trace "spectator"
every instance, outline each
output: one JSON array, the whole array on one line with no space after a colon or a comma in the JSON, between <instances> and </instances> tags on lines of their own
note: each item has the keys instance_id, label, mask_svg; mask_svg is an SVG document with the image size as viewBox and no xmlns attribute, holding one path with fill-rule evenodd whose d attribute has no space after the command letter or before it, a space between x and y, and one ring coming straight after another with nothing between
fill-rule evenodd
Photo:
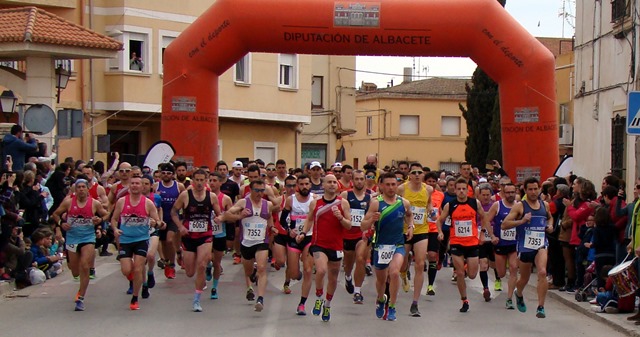
<instances>
[{"instance_id":1,"label":"spectator","mask_svg":"<svg viewBox=\"0 0 640 337\"><path fill-rule=\"evenodd\" d=\"M563 199L568 197L569 193L569 187L564 184L557 184L555 188L555 193L549 203L549 210L553 217L554 231L547 235L549 243L548 256L548 265L547 269L552 277L552 282L549 286L549 289L558 289L565 286L565 260L563 254L563 242L561 241L559 236L562 228L561 223L562 217L564 213L565 207L563 203Z\"/></svg>"},{"instance_id":2,"label":"spectator","mask_svg":"<svg viewBox=\"0 0 640 337\"><path fill-rule=\"evenodd\" d=\"M596 226L593 233L593 238L591 248L595 248L596 275L600 275L604 266L607 265L613 265L615 262L615 244L617 241L615 231L616 230L609 215L609 209L606 207L600 207L596 210L594 218ZM598 287L604 287L604 281L599 279ZM609 185L614 191L615 196L615 187Z\"/></svg>"},{"instance_id":3,"label":"spectator","mask_svg":"<svg viewBox=\"0 0 640 337\"><path fill-rule=\"evenodd\" d=\"M599 202L595 201L596 197L595 186L591 181L581 177L575 179L573 184L574 198L570 203L566 200L567 212L572 221L572 228L570 244L577 247L581 244L581 237L579 236L583 227L586 223L587 218L593 213L595 207L600 206ZM582 286L585 270L582 259L576 254L575 262L576 268L576 279L578 288Z\"/></svg>"},{"instance_id":4,"label":"spectator","mask_svg":"<svg viewBox=\"0 0 640 337\"><path fill-rule=\"evenodd\" d=\"M619 190L617 199L616 204L616 216L626 216L627 218L626 226L625 231L625 239L622 245L617 245L616 258L616 265L622 262L625 257L627 253L627 245L631 242L632 224L632 220L635 218L632 216L634 208L638 200L640 191L640 179L637 179L633 191L634 200L625 206L623 206L623 202L626 198L626 195L624 189Z\"/></svg>"},{"instance_id":5,"label":"spectator","mask_svg":"<svg viewBox=\"0 0 640 337\"><path fill-rule=\"evenodd\" d=\"M10 171L22 171L26 160L27 154L37 151L37 140L28 133L24 133L24 141L22 138L23 134L23 130L21 126L16 124L11 127L10 134L4 136L3 141L3 151L4 157L11 156L12 164ZM7 168L6 163L3 168Z\"/></svg>"},{"instance_id":6,"label":"spectator","mask_svg":"<svg viewBox=\"0 0 640 337\"><path fill-rule=\"evenodd\" d=\"M32 265L33 255L27 247L24 239L24 235L21 228L16 226L10 226L8 233L11 234L7 236L6 242L1 243L6 240L0 239L0 251L4 258L4 274L0 275L0 279L14 278L18 284L23 283L28 279L27 269Z\"/></svg>"},{"instance_id":7,"label":"spectator","mask_svg":"<svg viewBox=\"0 0 640 337\"><path fill-rule=\"evenodd\" d=\"M143 71L144 65L144 64L143 60L139 57L137 56L136 52L132 52L132 54L130 62L130 70Z\"/></svg>"},{"instance_id":8,"label":"spectator","mask_svg":"<svg viewBox=\"0 0 640 337\"><path fill-rule=\"evenodd\" d=\"M47 181L46 184L54 200L53 204L49 210L49 214L53 213L57 208L63 200L66 195L67 189L66 181L66 177L70 174L71 168L68 164L62 163L56 168L54 172Z\"/></svg>"},{"instance_id":9,"label":"spectator","mask_svg":"<svg viewBox=\"0 0 640 337\"><path fill-rule=\"evenodd\" d=\"M54 277L58 274L61 269L61 263L63 259L60 255L49 255L49 250L52 245L53 235L50 229L46 228L37 230L33 233L31 251L33 255L33 262L37 263L37 268L45 272L49 278Z\"/></svg>"},{"instance_id":10,"label":"spectator","mask_svg":"<svg viewBox=\"0 0 640 337\"><path fill-rule=\"evenodd\" d=\"M31 171L25 171L23 179L23 184L19 194L19 202L20 208L24 210L24 216L25 223L23 229L24 233L28 238L37 229L45 217L43 207L43 203L45 196L43 192L41 192L40 184L36 181L35 174Z\"/></svg>"}]
</instances>

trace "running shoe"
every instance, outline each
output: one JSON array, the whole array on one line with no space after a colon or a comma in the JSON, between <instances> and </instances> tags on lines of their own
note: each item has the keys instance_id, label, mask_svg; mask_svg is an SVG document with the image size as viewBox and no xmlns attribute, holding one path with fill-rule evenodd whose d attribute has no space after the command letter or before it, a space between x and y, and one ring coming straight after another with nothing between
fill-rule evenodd
<instances>
[{"instance_id":1,"label":"running shoe","mask_svg":"<svg viewBox=\"0 0 640 337\"><path fill-rule=\"evenodd\" d=\"M312 311L313 315L316 316L320 315L322 309L323 301L320 299L319 299L315 301L314 307Z\"/></svg>"},{"instance_id":2,"label":"running shoe","mask_svg":"<svg viewBox=\"0 0 640 337\"><path fill-rule=\"evenodd\" d=\"M500 281L500 279L496 279L494 283L494 290L497 291L502 291L501 279Z\"/></svg>"},{"instance_id":3,"label":"running shoe","mask_svg":"<svg viewBox=\"0 0 640 337\"><path fill-rule=\"evenodd\" d=\"M306 316L305 305L303 304L299 304L296 311L296 314L300 316Z\"/></svg>"},{"instance_id":4,"label":"running shoe","mask_svg":"<svg viewBox=\"0 0 640 337\"><path fill-rule=\"evenodd\" d=\"M322 316L321 317L323 322L328 322L330 319L330 307L323 306Z\"/></svg>"},{"instance_id":5,"label":"running shoe","mask_svg":"<svg viewBox=\"0 0 640 337\"><path fill-rule=\"evenodd\" d=\"M462 313L468 312L469 308L469 304L468 300L464 300L462 306L459 311Z\"/></svg>"},{"instance_id":6,"label":"running shoe","mask_svg":"<svg viewBox=\"0 0 640 337\"><path fill-rule=\"evenodd\" d=\"M455 270L451 278L451 282L457 282L457 276L455 272Z\"/></svg>"},{"instance_id":7,"label":"running shoe","mask_svg":"<svg viewBox=\"0 0 640 337\"><path fill-rule=\"evenodd\" d=\"M206 277L206 281L211 281L213 276L212 275L212 264L210 261L207 265L205 272Z\"/></svg>"},{"instance_id":8,"label":"running shoe","mask_svg":"<svg viewBox=\"0 0 640 337\"><path fill-rule=\"evenodd\" d=\"M165 261L163 259L159 259L157 262L157 267L160 269L164 269L165 267Z\"/></svg>"},{"instance_id":9,"label":"running shoe","mask_svg":"<svg viewBox=\"0 0 640 337\"><path fill-rule=\"evenodd\" d=\"M130 295L133 294L133 282L131 281L129 281L129 287L127 291L126 290L126 294Z\"/></svg>"},{"instance_id":10,"label":"running shoe","mask_svg":"<svg viewBox=\"0 0 640 337\"><path fill-rule=\"evenodd\" d=\"M546 316L545 311L543 306L538 306L537 308L536 317L539 318L545 318Z\"/></svg>"},{"instance_id":11,"label":"running shoe","mask_svg":"<svg viewBox=\"0 0 640 337\"><path fill-rule=\"evenodd\" d=\"M74 276L73 279L75 281L79 281L80 280L79 276Z\"/></svg>"},{"instance_id":12,"label":"running shoe","mask_svg":"<svg viewBox=\"0 0 640 337\"><path fill-rule=\"evenodd\" d=\"M488 288L485 288L483 292L483 296L486 303L487 302L491 301L491 294Z\"/></svg>"},{"instance_id":13,"label":"running shoe","mask_svg":"<svg viewBox=\"0 0 640 337\"><path fill-rule=\"evenodd\" d=\"M202 312L203 310L203 308L202 308L199 300L194 300L193 303L193 311L196 312Z\"/></svg>"},{"instance_id":14,"label":"running shoe","mask_svg":"<svg viewBox=\"0 0 640 337\"><path fill-rule=\"evenodd\" d=\"M250 281L257 284L257 268L258 267L254 266L252 274L249 277Z\"/></svg>"},{"instance_id":15,"label":"running shoe","mask_svg":"<svg viewBox=\"0 0 640 337\"><path fill-rule=\"evenodd\" d=\"M234 254L233 257L233 264L236 265L241 263L241 256L239 255Z\"/></svg>"},{"instance_id":16,"label":"running shoe","mask_svg":"<svg viewBox=\"0 0 640 337\"><path fill-rule=\"evenodd\" d=\"M263 301L260 297L256 302L255 307L254 305L254 309L256 312L260 312L262 311L264 307Z\"/></svg>"},{"instance_id":17,"label":"running shoe","mask_svg":"<svg viewBox=\"0 0 640 337\"><path fill-rule=\"evenodd\" d=\"M83 299L77 299L75 302L75 311L84 311L85 309L85 307Z\"/></svg>"},{"instance_id":18,"label":"running shoe","mask_svg":"<svg viewBox=\"0 0 640 337\"><path fill-rule=\"evenodd\" d=\"M416 317L421 317L421 313L419 312L417 303L412 303L410 308L410 312L411 316Z\"/></svg>"},{"instance_id":19,"label":"running shoe","mask_svg":"<svg viewBox=\"0 0 640 337\"><path fill-rule=\"evenodd\" d=\"M292 291L291 290L289 285L284 285L283 288L283 293L286 294L291 294Z\"/></svg>"},{"instance_id":20,"label":"running shoe","mask_svg":"<svg viewBox=\"0 0 640 337\"><path fill-rule=\"evenodd\" d=\"M155 277L153 272L147 274L147 284L149 289L153 288L155 286L156 280L155 282Z\"/></svg>"},{"instance_id":21,"label":"running shoe","mask_svg":"<svg viewBox=\"0 0 640 337\"><path fill-rule=\"evenodd\" d=\"M130 310L138 310L140 309L139 304L139 302L138 301L134 301L130 303Z\"/></svg>"},{"instance_id":22,"label":"running shoe","mask_svg":"<svg viewBox=\"0 0 640 337\"><path fill-rule=\"evenodd\" d=\"M363 304L363 296L359 293L355 293L353 297L353 303L356 304Z\"/></svg>"},{"instance_id":23,"label":"running shoe","mask_svg":"<svg viewBox=\"0 0 640 337\"><path fill-rule=\"evenodd\" d=\"M367 276L372 276L373 274L372 267L370 265L366 265L365 267L365 271Z\"/></svg>"},{"instance_id":24,"label":"running shoe","mask_svg":"<svg viewBox=\"0 0 640 337\"><path fill-rule=\"evenodd\" d=\"M394 307L389 307L388 314L386 320L389 321L396 321L396 308Z\"/></svg>"},{"instance_id":25,"label":"running shoe","mask_svg":"<svg viewBox=\"0 0 640 337\"><path fill-rule=\"evenodd\" d=\"M567 287L566 290L567 293L575 293L576 291L577 290L573 287Z\"/></svg>"},{"instance_id":26,"label":"running shoe","mask_svg":"<svg viewBox=\"0 0 640 337\"><path fill-rule=\"evenodd\" d=\"M246 295L246 299L249 301L253 301L255 300L255 296L254 291L250 286L247 290Z\"/></svg>"},{"instance_id":27,"label":"running shoe","mask_svg":"<svg viewBox=\"0 0 640 337\"><path fill-rule=\"evenodd\" d=\"M522 295L522 297L517 295L517 292L514 292L514 294L516 298L516 305L518 310L523 313L527 311L526 305L524 301L524 297Z\"/></svg>"},{"instance_id":28,"label":"running shoe","mask_svg":"<svg viewBox=\"0 0 640 337\"><path fill-rule=\"evenodd\" d=\"M95 279L96 277L95 268L90 268L89 273L89 278L91 279Z\"/></svg>"},{"instance_id":29,"label":"running shoe","mask_svg":"<svg viewBox=\"0 0 640 337\"><path fill-rule=\"evenodd\" d=\"M178 251L176 255L177 256L176 261L179 266L181 266L181 268L184 268L183 262L184 263L182 255L182 251Z\"/></svg>"},{"instance_id":30,"label":"running shoe","mask_svg":"<svg viewBox=\"0 0 640 337\"><path fill-rule=\"evenodd\" d=\"M428 285L427 292L426 294L430 296L434 296L435 294L434 287L432 285Z\"/></svg>"},{"instance_id":31,"label":"running shoe","mask_svg":"<svg viewBox=\"0 0 640 337\"><path fill-rule=\"evenodd\" d=\"M352 280L347 280L345 277L345 286L346 290L349 294L353 294L354 292L354 286Z\"/></svg>"},{"instance_id":32,"label":"running shoe","mask_svg":"<svg viewBox=\"0 0 640 337\"><path fill-rule=\"evenodd\" d=\"M382 318L384 316L385 310L385 305L387 297L387 295L385 294L382 300L383 301L377 300L376 305L376 315L378 318Z\"/></svg>"},{"instance_id":33,"label":"running shoe","mask_svg":"<svg viewBox=\"0 0 640 337\"><path fill-rule=\"evenodd\" d=\"M514 310L515 308L514 304L513 303L512 298L511 300L510 298L506 300L506 304L505 305L506 309L510 310Z\"/></svg>"},{"instance_id":34,"label":"running shoe","mask_svg":"<svg viewBox=\"0 0 640 337\"><path fill-rule=\"evenodd\" d=\"M218 295L217 290L216 288L212 288L211 290L210 299L218 299Z\"/></svg>"},{"instance_id":35,"label":"running shoe","mask_svg":"<svg viewBox=\"0 0 640 337\"><path fill-rule=\"evenodd\" d=\"M143 286L142 289L141 297L144 299L150 298L149 297L150 295L148 286Z\"/></svg>"},{"instance_id":36,"label":"running shoe","mask_svg":"<svg viewBox=\"0 0 640 337\"><path fill-rule=\"evenodd\" d=\"M409 292L410 288L410 286L408 278L408 273L403 273L402 275L401 273L402 287L403 291L405 292Z\"/></svg>"},{"instance_id":37,"label":"running shoe","mask_svg":"<svg viewBox=\"0 0 640 337\"><path fill-rule=\"evenodd\" d=\"M165 277L168 279L175 279L175 268L169 265L165 265L164 272Z\"/></svg>"}]
</instances>

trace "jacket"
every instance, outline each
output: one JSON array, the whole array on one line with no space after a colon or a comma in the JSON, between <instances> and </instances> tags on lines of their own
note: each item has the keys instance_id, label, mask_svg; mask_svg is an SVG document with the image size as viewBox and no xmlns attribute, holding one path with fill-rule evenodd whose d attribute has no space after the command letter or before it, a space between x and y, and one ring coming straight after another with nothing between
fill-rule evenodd
<instances>
[{"instance_id":1,"label":"jacket","mask_svg":"<svg viewBox=\"0 0 640 337\"><path fill-rule=\"evenodd\" d=\"M3 154L4 156L11 155L13 163L11 171L21 171L24 169L24 165L26 161L26 155L32 152L37 152L37 146L36 139L32 138L27 142L21 139L16 137L15 135L8 134L3 137ZM2 166L5 168L5 161L3 156L2 163L3 162Z\"/></svg>"},{"instance_id":2,"label":"jacket","mask_svg":"<svg viewBox=\"0 0 640 337\"><path fill-rule=\"evenodd\" d=\"M590 207L588 202L584 201L577 206L579 207L574 207L573 203L567 207L567 213L573 222L573 226L571 234L570 245L580 245L581 241L580 237L578 236L581 228L586 222L589 215L593 213L593 209Z\"/></svg>"}]
</instances>

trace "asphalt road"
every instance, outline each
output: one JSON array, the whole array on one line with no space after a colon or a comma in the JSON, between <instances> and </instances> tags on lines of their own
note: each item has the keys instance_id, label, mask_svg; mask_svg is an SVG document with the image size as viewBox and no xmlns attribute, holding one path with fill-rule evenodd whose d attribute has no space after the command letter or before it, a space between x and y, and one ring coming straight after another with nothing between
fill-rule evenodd
<instances>
[{"instance_id":1,"label":"asphalt road","mask_svg":"<svg viewBox=\"0 0 640 337\"><path fill-rule=\"evenodd\" d=\"M410 295L400 291L398 303L398 321L392 322L377 319L374 312L374 277L367 277L363 286L364 305L352 304L352 297L344 290L344 280L341 273L338 290L332 302L331 322L326 323L310 313L315 298L313 291L307 303L307 316L296 316L295 311L300 297L300 283L292 281L292 294L286 295L281 292L284 270L268 272L269 282L264 311L260 313L253 311L254 303L246 300L241 266L233 266L229 255L223 259L224 273L220 280L218 300L209 300L207 290L203 295L203 313L192 312L193 280L187 278L183 270L178 270L176 280L166 280L159 269L155 269L157 283L149 299L141 299L139 311L130 311L128 307L130 296L125 294L128 284L120 272L118 263L111 257L97 257L97 279L92 280L85 300L86 312L74 312L74 297L77 287L68 270L43 284L19 291L16 296L0 300L0 336L155 336L353 336L396 336L400 335L463 336L624 336L612 328L582 314L555 300L547 299L546 307L547 319L535 318L536 295L529 287L524 291L529 310L525 313L504 309L506 291L494 293L491 303L483 301L479 279L468 281L471 310L466 313L459 313L460 301L455 284L450 281L451 269L443 268L436 281L436 296L422 296L419 305L422 317L409 317Z\"/></svg>"}]
</instances>

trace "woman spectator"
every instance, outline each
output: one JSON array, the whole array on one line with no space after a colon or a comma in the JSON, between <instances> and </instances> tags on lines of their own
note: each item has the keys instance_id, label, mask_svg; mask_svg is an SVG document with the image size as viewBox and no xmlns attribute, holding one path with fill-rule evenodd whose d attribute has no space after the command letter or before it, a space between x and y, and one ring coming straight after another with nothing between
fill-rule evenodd
<instances>
[{"instance_id":1,"label":"woman spectator","mask_svg":"<svg viewBox=\"0 0 640 337\"><path fill-rule=\"evenodd\" d=\"M566 286L565 279L565 261L563 253L563 248L565 241L568 245L569 236L565 235L564 241L560 241L560 233L562 230L562 219L565 212L565 206L562 200L568 197L570 189L566 184L558 183L555 187L556 192L549 204L549 209L554 221L554 231L548 235L549 242L548 257L548 270L552 276L552 282L549 286L549 289L559 289ZM570 234L567 230L566 232Z\"/></svg>"},{"instance_id":2,"label":"woman spectator","mask_svg":"<svg viewBox=\"0 0 640 337\"><path fill-rule=\"evenodd\" d=\"M570 202L567 200L563 201L567 207L567 213L572 221L572 228L570 242L569 240L570 245L577 247L581 244L581 239L579 235L581 227L585 225L588 216L593 213L595 207L600 206L599 202L594 201L597 197L594 184L585 178L579 177L574 180L573 188L574 194L574 199ZM585 271L585 267L580 259L575 259L577 287L582 287Z\"/></svg>"},{"instance_id":3,"label":"woman spectator","mask_svg":"<svg viewBox=\"0 0 640 337\"><path fill-rule=\"evenodd\" d=\"M596 275L601 275L602 269L605 265L614 265L615 261L615 243L616 241L615 228L609 216L609 211L607 207L600 207L596 209L594 218L596 226L593 233L591 248L595 249L595 253ZM604 280L599 277L598 280L598 288L604 287Z\"/></svg>"},{"instance_id":4,"label":"woman spectator","mask_svg":"<svg viewBox=\"0 0 640 337\"><path fill-rule=\"evenodd\" d=\"M624 189L620 189L618 193L618 197L616 201L616 215L621 217L622 216L626 216L627 219L626 224L623 245L618 244L616 250L616 265L622 263L627 253L627 246L631 240L631 233L634 207L638 200L640 191L640 179L637 179L634 186L633 193L634 198L632 202L628 203L625 207L622 202L626 199L626 195Z\"/></svg>"},{"instance_id":5,"label":"woman spectator","mask_svg":"<svg viewBox=\"0 0 640 337\"><path fill-rule=\"evenodd\" d=\"M65 177L70 174L71 168L68 164L61 163L55 170L52 174L47 181L46 185L49 189L54 201L53 206L48 210L51 215L57 208L63 200L66 195L67 189L65 182Z\"/></svg>"},{"instance_id":6,"label":"woman spectator","mask_svg":"<svg viewBox=\"0 0 640 337\"><path fill-rule=\"evenodd\" d=\"M44 219L43 203L45 196L43 192L41 192L40 184L35 180L35 174L31 171L25 171L24 175L22 188L19 194L19 202L20 208L24 210L23 217L25 221L23 228L24 235L28 237L36 230Z\"/></svg>"}]
</instances>

